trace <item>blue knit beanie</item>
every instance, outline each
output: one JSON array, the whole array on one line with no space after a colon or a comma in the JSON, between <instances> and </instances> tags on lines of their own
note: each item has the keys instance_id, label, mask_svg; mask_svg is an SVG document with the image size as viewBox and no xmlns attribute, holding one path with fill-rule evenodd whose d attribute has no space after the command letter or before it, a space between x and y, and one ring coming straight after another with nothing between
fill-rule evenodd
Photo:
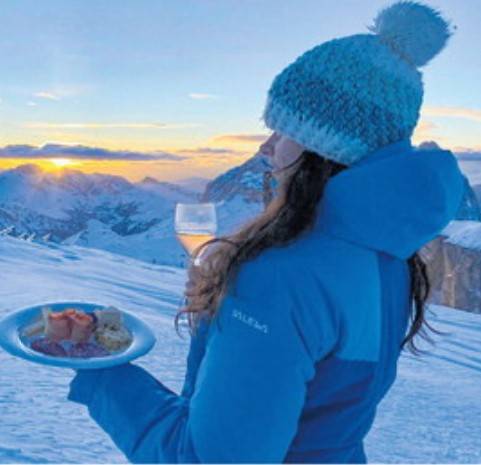
<instances>
[{"instance_id":1,"label":"blue knit beanie","mask_svg":"<svg viewBox=\"0 0 481 465\"><path fill-rule=\"evenodd\" d=\"M303 54L276 76L269 90L263 117L266 126L290 138L322 156L344 164L349 165L365 157L371 152L391 143L410 138L417 123L423 96L422 76L417 68L423 66L443 48L451 34L448 23L442 18L439 12L428 6L412 1L400 1L380 11L368 30L373 33L360 34L334 39L317 46Z\"/></svg>"}]
</instances>

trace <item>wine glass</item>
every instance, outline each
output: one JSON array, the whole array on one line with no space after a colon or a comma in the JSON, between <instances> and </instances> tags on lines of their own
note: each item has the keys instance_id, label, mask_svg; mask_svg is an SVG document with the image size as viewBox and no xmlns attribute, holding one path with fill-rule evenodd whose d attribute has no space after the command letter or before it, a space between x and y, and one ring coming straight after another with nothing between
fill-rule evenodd
<instances>
[{"instance_id":1,"label":"wine glass","mask_svg":"<svg viewBox=\"0 0 481 465\"><path fill-rule=\"evenodd\" d=\"M177 203L175 210L175 230L177 238L187 254L187 260L190 260L193 252L198 246L215 237L217 229L217 219L215 203ZM200 256L205 250L204 248L193 262L195 266L200 266ZM188 301L186 294L182 295L182 306L186 305Z\"/></svg>"},{"instance_id":2,"label":"wine glass","mask_svg":"<svg viewBox=\"0 0 481 465\"><path fill-rule=\"evenodd\" d=\"M204 203L177 203L175 211L175 230L177 238L190 259L193 252L197 247L211 239L213 239L217 230L217 219L215 203L209 202ZM199 264L200 254L194 261L195 266Z\"/></svg>"}]
</instances>

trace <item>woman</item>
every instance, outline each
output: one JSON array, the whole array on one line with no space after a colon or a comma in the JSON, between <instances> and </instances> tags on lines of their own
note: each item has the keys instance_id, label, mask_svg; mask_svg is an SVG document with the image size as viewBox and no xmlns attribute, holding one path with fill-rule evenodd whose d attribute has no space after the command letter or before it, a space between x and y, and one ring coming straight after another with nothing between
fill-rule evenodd
<instances>
[{"instance_id":1,"label":"woman","mask_svg":"<svg viewBox=\"0 0 481 465\"><path fill-rule=\"evenodd\" d=\"M276 77L269 91L264 120L274 133L261 147L262 155L272 163L279 186L264 212L234 234L212 241L199 266L189 268L188 305L177 316L186 314L193 331L184 386L179 396L143 369L131 363L107 369L79 371L71 384L69 399L87 405L91 415L132 462L272 463L289 462L367 462L362 443L374 420L376 407L395 380L397 361L402 347L414 348L413 337L424 328L424 303L429 289L424 266L416 251L440 232L455 215L463 194L463 178L452 152L437 150L419 154L409 142L418 118L422 97L421 73L417 70L442 49L449 35L446 22L432 8L413 2L399 2L379 13L369 34L360 34L326 42L303 54Z\"/></svg>"}]
</instances>

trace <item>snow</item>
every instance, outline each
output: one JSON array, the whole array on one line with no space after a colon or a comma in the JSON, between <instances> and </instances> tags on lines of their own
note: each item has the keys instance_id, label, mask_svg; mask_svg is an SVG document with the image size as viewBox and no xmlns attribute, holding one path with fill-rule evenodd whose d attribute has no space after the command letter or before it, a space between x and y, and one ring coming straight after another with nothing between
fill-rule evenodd
<instances>
[{"instance_id":1,"label":"snow","mask_svg":"<svg viewBox=\"0 0 481 465\"><path fill-rule=\"evenodd\" d=\"M417 358L407 353L401 356L398 368L398 376L391 390L380 404L374 425L367 438L366 450L370 462L405 463L481 463L481 451L479 440L481 433L481 366L481 317L477 315L431 304L430 309L435 313L428 319L434 328L451 334L435 337L437 342L428 355Z\"/></svg>"},{"instance_id":2,"label":"snow","mask_svg":"<svg viewBox=\"0 0 481 465\"><path fill-rule=\"evenodd\" d=\"M378 415L365 443L370 462L425 463L480 462L481 412L481 318L477 315L432 305L435 314L429 318L435 327L451 334L437 337L438 345L427 355L418 359L406 353L401 356L397 379L388 395L379 406ZM77 246L36 244L6 236L0 238L0 264L2 271L0 318L16 309L44 302L67 300L81 300L114 305L137 314L153 328L158 339L152 351L136 362L149 370L171 389L179 392L182 387L189 337L185 329L181 339L175 331L173 318L180 303L186 277L184 269L150 264L104 251ZM67 401L68 385L73 375L71 370L33 364L0 351L0 463L117 463L126 461L107 435L91 420L83 406Z\"/></svg>"},{"instance_id":3,"label":"snow","mask_svg":"<svg viewBox=\"0 0 481 465\"><path fill-rule=\"evenodd\" d=\"M183 187L150 179L146 182L132 184L122 177L96 173L86 174L76 170L66 169L58 174L46 172L34 165L24 165L0 173L0 226L6 227L14 225L17 235L24 232L41 234L53 233L52 239L59 242L77 234L86 229L86 220L93 219L100 222L112 229L112 238L144 232L165 219L172 217L175 203L196 201L198 194ZM95 232L99 230L93 222Z\"/></svg>"},{"instance_id":4,"label":"snow","mask_svg":"<svg viewBox=\"0 0 481 465\"><path fill-rule=\"evenodd\" d=\"M236 229L246 224L250 220L261 213L264 209L263 205L256 202L247 202L241 195L237 195L226 201L221 201L216 203L219 232L217 233L221 235L234 233Z\"/></svg>"},{"instance_id":5,"label":"snow","mask_svg":"<svg viewBox=\"0 0 481 465\"><path fill-rule=\"evenodd\" d=\"M175 238L174 231L173 220L170 218L154 226L145 232L126 236L121 236L115 233L108 225L96 220L88 220L86 229L66 239L62 243L66 245L75 245L92 248L99 249L145 261L151 263L159 263L179 266L182 262L184 254L183 249Z\"/></svg>"},{"instance_id":6,"label":"snow","mask_svg":"<svg viewBox=\"0 0 481 465\"><path fill-rule=\"evenodd\" d=\"M2 275L0 319L13 310L44 302L77 300L114 305L137 314L154 329L158 340L153 350L138 362L160 377L168 387L179 389L187 353L188 333L183 331L184 339L180 338L174 330L173 316L181 302L185 273L183 269L154 265L88 248L34 244L10 237L1 237L0 242L0 263ZM11 356L0 349L0 463L79 462L126 462L124 458L107 437L89 420L85 412L74 403L66 401L69 380L73 377L71 370L41 366Z\"/></svg>"},{"instance_id":7,"label":"snow","mask_svg":"<svg viewBox=\"0 0 481 465\"><path fill-rule=\"evenodd\" d=\"M448 236L446 242L466 248L481 251L481 222L475 221L451 221L448 225L442 232L444 235Z\"/></svg>"},{"instance_id":8,"label":"snow","mask_svg":"<svg viewBox=\"0 0 481 465\"><path fill-rule=\"evenodd\" d=\"M15 235L30 235L34 232L38 238L53 232L52 239L65 245L75 245L103 250L152 263L180 266L184 259L184 251L176 239L174 229L175 203L180 202L197 202L200 195L188 188L188 178L184 186L160 181L147 177L141 182L133 184L120 177L100 174L87 174L67 168L61 176L43 171L35 165L24 165L0 173L0 229L15 226ZM227 233L235 227L261 211L263 207L259 202L247 202L242 193L237 193L226 202L218 201L219 234ZM245 171L245 176L251 176L250 171ZM194 183L202 178L191 178Z\"/></svg>"},{"instance_id":9,"label":"snow","mask_svg":"<svg viewBox=\"0 0 481 465\"><path fill-rule=\"evenodd\" d=\"M95 220L88 220L86 229L66 239L62 244L73 244L85 247L100 249L153 263L160 263L173 266L182 266L185 254L183 249L176 238L174 228L174 210L164 219L143 233L121 236L112 231L109 226ZM263 207L257 203L248 203L239 194L228 201L215 202L218 225L217 235L223 235L231 232L254 216L260 213Z\"/></svg>"}]
</instances>

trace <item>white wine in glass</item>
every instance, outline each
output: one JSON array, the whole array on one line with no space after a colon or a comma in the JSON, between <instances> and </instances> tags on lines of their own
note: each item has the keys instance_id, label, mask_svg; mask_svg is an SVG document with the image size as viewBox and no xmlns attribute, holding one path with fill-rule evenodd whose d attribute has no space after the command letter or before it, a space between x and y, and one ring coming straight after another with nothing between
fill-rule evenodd
<instances>
[{"instance_id":1,"label":"white wine in glass","mask_svg":"<svg viewBox=\"0 0 481 465\"><path fill-rule=\"evenodd\" d=\"M217 230L217 220L215 203L177 203L175 213L175 230L177 238L189 256L190 257L195 249L209 240L214 238Z\"/></svg>"}]
</instances>

